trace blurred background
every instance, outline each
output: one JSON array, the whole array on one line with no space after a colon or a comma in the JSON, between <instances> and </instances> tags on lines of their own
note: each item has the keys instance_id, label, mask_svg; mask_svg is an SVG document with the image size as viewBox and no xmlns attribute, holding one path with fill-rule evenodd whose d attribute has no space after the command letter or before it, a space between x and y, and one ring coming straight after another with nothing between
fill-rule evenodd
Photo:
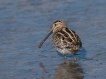
<instances>
[{"instance_id":1,"label":"blurred background","mask_svg":"<svg viewBox=\"0 0 106 79\"><path fill-rule=\"evenodd\" d=\"M105 79L106 77L106 41L106 0L0 0L0 79L53 79ZM76 63L72 62L73 56L74 55L67 55L67 60L65 63L61 54L56 51L52 44L51 37L45 42L41 49L38 48L38 45L44 37L48 34L52 27L53 22L57 20L63 20L67 25L67 27L77 32L80 37L82 41L83 46L82 50L78 53L77 58L78 59Z\"/></svg>"}]
</instances>

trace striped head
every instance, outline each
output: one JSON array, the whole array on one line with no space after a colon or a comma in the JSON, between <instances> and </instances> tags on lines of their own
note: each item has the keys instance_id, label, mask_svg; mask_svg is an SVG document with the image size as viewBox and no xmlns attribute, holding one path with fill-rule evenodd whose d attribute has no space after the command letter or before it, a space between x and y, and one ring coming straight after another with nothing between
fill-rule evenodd
<instances>
[{"instance_id":1,"label":"striped head","mask_svg":"<svg viewBox=\"0 0 106 79\"><path fill-rule=\"evenodd\" d=\"M61 31L63 28L66 28L66 24L62 21L60 20L58 20L54 22L52 27L52 31L55 32Z\"/></svg>"}]
</instances>

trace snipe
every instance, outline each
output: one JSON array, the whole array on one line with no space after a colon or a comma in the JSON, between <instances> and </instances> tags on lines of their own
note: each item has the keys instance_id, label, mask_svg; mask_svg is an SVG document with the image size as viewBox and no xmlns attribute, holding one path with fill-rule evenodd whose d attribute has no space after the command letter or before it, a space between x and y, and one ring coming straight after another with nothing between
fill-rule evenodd
<instances>
[{"instance_id":1,"label":"snipe","mask_svg":"<svg viewBox=\"0 0 106 79\"><path fill-rule=\"evenodd\" d=\"M54 45L54 46L57 50L58 51L64 55L64 58L66 58L66 54L74 54L74 60L76 60L76 54L80 49L81 51L82 45L81 40L80 39L78 35L78 33L77 35L74 31L67 28L65 23L63 21L59 20L58 20L54 22L52 28L52 30L50 32L42 41L38 46L40 49L42 45L51 34L54 33L52 37L52 41Z\"/></svg>"}]
</instances>

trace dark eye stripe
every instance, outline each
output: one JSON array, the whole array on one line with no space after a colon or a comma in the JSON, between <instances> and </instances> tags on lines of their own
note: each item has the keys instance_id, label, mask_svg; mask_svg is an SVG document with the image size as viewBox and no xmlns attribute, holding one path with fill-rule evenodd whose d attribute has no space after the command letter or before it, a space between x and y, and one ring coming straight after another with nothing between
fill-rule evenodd
<instances>
[{"instance_id":1,"label":"dark eye stripe","mask_svg":"<svg viewBox=\"0 0 106 79\"><path fill-rule=\"evenodd\" d=\"M58 24L55 23L54 25L56 26Z\"/></svg>"}]
</instances>

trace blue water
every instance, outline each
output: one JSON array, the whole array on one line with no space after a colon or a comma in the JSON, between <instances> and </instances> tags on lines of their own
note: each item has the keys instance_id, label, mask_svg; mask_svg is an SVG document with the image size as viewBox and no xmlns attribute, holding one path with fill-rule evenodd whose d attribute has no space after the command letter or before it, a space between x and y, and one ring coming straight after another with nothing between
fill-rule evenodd
<instances>
[{"instance_id":1,"label":"blue water","mask_svg":"<svg viewBox=\"0 0 106 79\"><path fill-rule=\"evenodd\" d=\"M77 79L105 79L106 77L105 72L106 74L106 49L105 51L106 43L106 8L105 10L106 5L106 1L104 0L53 0L4 0L0 0L0 79L59 79L61 76L61 79ZM52 44L51 37L45 42L41 49L37 47L38 45L44 37L48 34L51 29L52 25L53 22L60 19L64 21L67 25L67 27L77 32L79 35L82 41L83 46L83 50L78 53L77 58L77 62L73 64L73 55L67 56L67 61L68 62L64 63L63 56L57 53L56 49L54 48Z\"/></svg>"}]
</instances>

